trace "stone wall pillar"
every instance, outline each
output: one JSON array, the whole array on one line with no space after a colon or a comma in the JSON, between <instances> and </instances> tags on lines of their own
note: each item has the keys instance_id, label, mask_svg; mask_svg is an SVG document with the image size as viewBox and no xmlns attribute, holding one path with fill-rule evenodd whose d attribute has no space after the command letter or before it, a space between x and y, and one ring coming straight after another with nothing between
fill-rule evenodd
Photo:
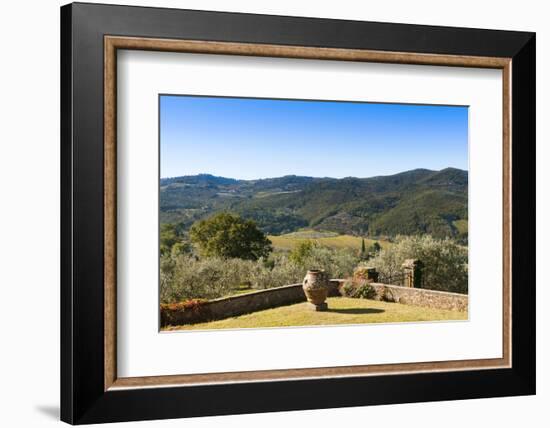
<instances>
[{"instance_id":1,"label":"stone wall pillar","mask_svg":"<svg viewBox=\"0 0 550 428\"><path fill-rule=\"evenodd\" d=\"M359 267L354 270L353 279L357 281L360 280L367 280L370 282L377 282L378 280L379 274L374 267L366 267L362 266L360 267Z\"/></svg>"},{"instance_id":2,"label":"stone wall pillar","mask_svg":"<svg viewBox=\"0 0 550 428\"><path fill-rule=\"evenodd\" d=\"M404 280L404 286L414 288L422 288L422 272L423 264L420 260L416 259L406 259L402 265L404 272L405 279Z\"/></svg>"}]
</instances>

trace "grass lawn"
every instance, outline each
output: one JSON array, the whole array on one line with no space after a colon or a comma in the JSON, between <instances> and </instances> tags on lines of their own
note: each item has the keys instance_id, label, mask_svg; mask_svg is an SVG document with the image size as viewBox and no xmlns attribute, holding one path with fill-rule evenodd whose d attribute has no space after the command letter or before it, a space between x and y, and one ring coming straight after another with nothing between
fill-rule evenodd
<instances>
[{"instance_id":1,"label":"grass lawn","mask_svg":"<svg viewBox=\"0 0 550 428\"><path fill-rule=\"evenodd\" d=\"M291 250L302 241L309 240L314 241L321 245L337 249L346 248L350 248L360 250L361 246L362 238L360 237L349 235L340 235L330 232L321 232L310 230L305 230L282 235L269 235L268 238L272 243L275 249L287 250ZM378 242L384 248L390 243L386 241L369 239L365 238L365 244L368 249L374 242Z\"/></svg>"},{"instance_id":2,"label":"grass lawn","mask_svg":"<svg viewBox=\"0 0 550 428\"><path fill-rule=\"evenodd\" d=\"M311 311L305 302L256 312L222 320L190 325L166 327L162 330L189 330L254 328L294 326L350 324L379 323L448 320L466 320L468 316L467 312L463 312L433 309L394 303L383 302L371 300L340 297L327 298L329 310L324 312Z\"/></svg>"}]
</instances>

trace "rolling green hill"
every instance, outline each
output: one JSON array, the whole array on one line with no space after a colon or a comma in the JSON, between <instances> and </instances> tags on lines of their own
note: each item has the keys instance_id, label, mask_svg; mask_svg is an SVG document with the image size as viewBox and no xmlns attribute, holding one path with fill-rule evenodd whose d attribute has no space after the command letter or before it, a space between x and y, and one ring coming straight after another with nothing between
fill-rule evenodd
<instances>
[{"instance_id":1,"label":"rolling green hill","mask_svg":"<svg viewBox=\"0 0 550 428\"><path fill-rule=\"evenodd\" d=\"M293 176L255 180L239 180L206 174L160 179L160 210L161 222L179 223L181 228L186 229L195 221L218 211L227 210L255 220L264 231L271 235L279 235L305 228L354 235L383 236L428 233L436 237L454 237L461 241L467 241L467 212L468 172L448 167L440 171L417 169L389 176L362 178L349 177L340 179Z\"/></svg>"}]
</instances>

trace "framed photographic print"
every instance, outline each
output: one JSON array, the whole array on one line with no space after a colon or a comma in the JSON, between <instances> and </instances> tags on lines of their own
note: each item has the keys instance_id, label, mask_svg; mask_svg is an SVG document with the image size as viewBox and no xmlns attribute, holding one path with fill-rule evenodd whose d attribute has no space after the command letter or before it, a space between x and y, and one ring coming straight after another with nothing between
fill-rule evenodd
<instances>
[{"instance_id":1,"label":"framed photographic print","mask_svg":"<svg viewBox=\"0 0 550 428\"><path fill-rule=\"evenodd\" d=\"M75 3L61 8L62 301L61 306L62 420L75 424L535 394L535 35L531 33Z\"/></svg>"}]
</instances>

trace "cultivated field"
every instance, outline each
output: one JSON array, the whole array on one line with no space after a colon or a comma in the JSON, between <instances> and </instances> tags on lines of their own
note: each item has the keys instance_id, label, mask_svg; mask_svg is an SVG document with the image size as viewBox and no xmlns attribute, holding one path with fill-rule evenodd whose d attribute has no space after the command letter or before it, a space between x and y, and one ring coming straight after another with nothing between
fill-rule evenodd
<instances>
[{"instance_id":1,"label":"cultivated field","mask_svg":"<svg viewBox=\"0 0 550 428\"><path fill-rule=\"evenodd\" d=\"M320 245L336 249L341 249L348 248L356 250L361 250L362 241L361 237L344 234L342 235L332 232L323 232L312 230L304 230L282 235L268 235L268 238L272 243L276 250L291 250L301 242L309 240L316 242ZM387 241L369 239L365 238L365 245L367 249L375 242L377 242L384 248L391 244Z\"/></svg>"}]
</instances>

